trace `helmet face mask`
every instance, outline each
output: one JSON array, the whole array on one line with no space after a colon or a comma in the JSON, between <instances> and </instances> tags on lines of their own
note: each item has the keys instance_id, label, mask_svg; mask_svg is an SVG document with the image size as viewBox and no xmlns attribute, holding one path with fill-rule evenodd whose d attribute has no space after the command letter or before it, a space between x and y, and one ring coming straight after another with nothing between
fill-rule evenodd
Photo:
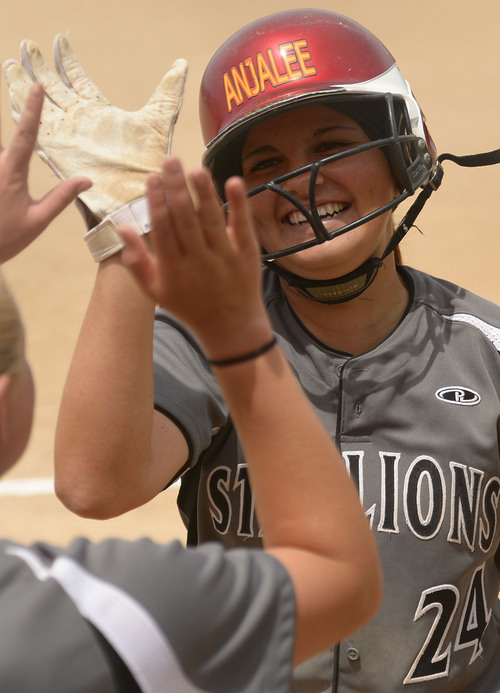
<instances>
[{"instance_id":1,"label":"helmet face mask","mask_svg":"<svg viewBox=\"0 0 500 693\"><path fill-rule=\"evenodd\" d=\"M435 167L435 152L419 107L392 56L378 39L361 25L341 15L323 10L290 10L265 17L245 27L227 40L215 54L206 69L200 92L200 116L206 147L203 163L210 168L219 193L224 200L224 183L231 175L241 175L241 154L249 129L263 120L293 109L316 104L324 105L345 113L358 122L371 141L328 157L268 182L248 192L250 197L269 190L287 198L303 213L314 232L315 238L292 248L264 255L264 260L273 260L334 238L395 207L430 180ZM321 167L370 148L380 148L388 160L400 193L392 202L329 234L321 221L315 198L315 181ZM284 190L279 184L310 171L309 198L307 207Z\"/></svg>"}]
</instances>

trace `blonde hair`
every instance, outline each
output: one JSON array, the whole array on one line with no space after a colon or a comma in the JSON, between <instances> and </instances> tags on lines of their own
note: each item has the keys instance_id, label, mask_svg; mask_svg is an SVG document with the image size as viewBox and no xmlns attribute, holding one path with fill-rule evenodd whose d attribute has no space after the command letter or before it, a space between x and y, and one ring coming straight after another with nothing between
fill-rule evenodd
<instances>
[{"instance_id":1,"label":"blonde hair","mask_svg":"<svg viewBox=\"0 0 500 693\"><path fill-rule=\"evenodd\" d=\"M23 326L21 316L15 300L9 288L5 279L0 270L0 374L6 373L13 374L17 372L20 362L21 348L23 337Z\"/></svg>"}]
</instances>

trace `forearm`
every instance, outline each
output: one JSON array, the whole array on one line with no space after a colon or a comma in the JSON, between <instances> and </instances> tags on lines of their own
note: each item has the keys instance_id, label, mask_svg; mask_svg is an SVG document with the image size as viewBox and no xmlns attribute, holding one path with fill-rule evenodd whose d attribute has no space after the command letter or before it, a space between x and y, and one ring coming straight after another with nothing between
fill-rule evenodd
<instances>
[{"instance_id":1,"label":"forearm","mask_svg":"<svg viewBox=\"0 0 500 693\"><path fill-rule=\"evenodd\" d=\"M155 306L142 294L118 259L110 259L99 266L95 285L77 343L63 394L56 433L55 452L56 491L62 500L78 513L86 514L89 504L95 506L90 513L99 515L99 496L106 500L106 508L101 511L114 516L132 503L127 494L138 485L138 475L147 473L150 455L153 409L152 356L152 329Z\"/></svg>"}]
</instances>

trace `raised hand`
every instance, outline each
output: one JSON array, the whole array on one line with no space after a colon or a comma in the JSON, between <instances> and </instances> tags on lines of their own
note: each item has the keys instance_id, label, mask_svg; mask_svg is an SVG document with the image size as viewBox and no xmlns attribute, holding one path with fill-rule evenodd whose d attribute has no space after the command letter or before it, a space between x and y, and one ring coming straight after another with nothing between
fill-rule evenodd
<instances>
[{"instance_id":1,"label":"raised hand","mask_svg":"<svg viewBox=\"0 0 500 693\"><path fill-rule=\"evenodd\" d=\"M43 88L38 84L32 84L27 92L22 111L19 113L18 126L10 144L7 148L0 147L0 207L2 211L0 218L0 262L4 262L15 256L37 238L53 219L78 196L91 188L91 180L81 176L70 178L56 186L40 200L32 200L28 187L28 175L30 159L35 145L44 97Z\"/></svg>"},{"instance_id":2,"label":"raised hand","mask_svg":"<svg viewBox=\"0 0 500 693\"><path fill-rule=\"evenodd\" d=\"M196 194L196 202L191 196L187 181L177 157L166 157L162 176L152 174L148 180L148 197L153 228L151 252L144 240L131 229L120 228L120 235L128 244L122 252L122 259L147 294L155 301L174 314L198 335L210 359L222 359L234 357L259 347L273 336L261 296L261 270L260 249L254 234L242 179L231 178L226 185L226 193L229 204L229 217L226 219L206 168L192 171L189 178Z\"/></svg>"},{"instance_id":3,"label":"raised hand","mask_svg":"<svg viewBox=\"0 0 500 693\"><path fill-rule=\"evenodd\" d=\"M37 153L53 170L63 180L76 174L88 176L93 182L92 189L78 196L97 223L126 207L126 214L118 217L118 223L126 219L144 232L148 230L147 218L141 208L129 204L144 195L146 176L152 171L160 171L165 154L169 151L174 126L181 106L188 64L183 60L177 60L160 82L147 104L140 110L128 112L112 106L89 79L78 61L65 37L60 35L54 41L54 58L57 74L48 66L34 41L24 40L21 49L21 63L11 59L4 64L4 72L9 88L12 116L18 120L33 81L37 81L43 86L46 96L36 148ZM106 249L98 248L96 260L104 259ZM96 240L95 232L88 240ZM106 226L104 234L110 233Z\"/></svg>"}]
</instances>

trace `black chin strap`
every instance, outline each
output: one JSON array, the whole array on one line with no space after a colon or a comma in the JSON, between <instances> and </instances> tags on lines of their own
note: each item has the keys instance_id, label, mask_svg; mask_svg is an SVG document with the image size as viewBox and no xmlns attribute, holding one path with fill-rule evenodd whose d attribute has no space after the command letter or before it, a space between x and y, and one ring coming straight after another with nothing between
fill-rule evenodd
<instances>
[{"instance_id":1,"label":"black chin strap","mask_svg":"<svg viewBox=\"0 0 500 693\"><path fill-rule=\"evenodd\" d=\"M379 268L383 262L381 258L374 257L368 260L355 270L339 278L323 280L315 280L307 279L286 270L276 262L266 261L267 266L284 279L291 286L297 289L299 293L311 299L322 303L335 304L349 301L363 293L374 280Z\"/></svg>"},{"instance_id":2,"label":"black chin strap","mask_svg":"<svg viewBox=\"0 0 500 693\"><path fill-rule=\"evenodd\" d=\"M394 250L411 228L430 196L441 184L444 173L441 162L448 160L453 162L462 167L472 167L487 166L500 163L500 148L494 151L473 155L458 156L447 153L439 155L433 176L422 189L415 201L411 206L395 230L381 257L370 258L355 270L341 277L324 280L313 280L302 277L286 270L275 261L266 261L267 266L274 271L301 294L315 301L327 304L336 304L346 302L359 296L372 284L385 258Z\"/></svg>"},{"instance_id":3,"label":"black chin strap","mask_svg":"<svg viewBox=\"0 0 500 693\"><path fill-rule=\"evenodd\" d=\"M444 153L438 156L438 162L449 160L463 167L477 167L493 165L500 163L500 148L489 152L472 155L457 156L449 153Z\"/></svg>"}]
</instances>

